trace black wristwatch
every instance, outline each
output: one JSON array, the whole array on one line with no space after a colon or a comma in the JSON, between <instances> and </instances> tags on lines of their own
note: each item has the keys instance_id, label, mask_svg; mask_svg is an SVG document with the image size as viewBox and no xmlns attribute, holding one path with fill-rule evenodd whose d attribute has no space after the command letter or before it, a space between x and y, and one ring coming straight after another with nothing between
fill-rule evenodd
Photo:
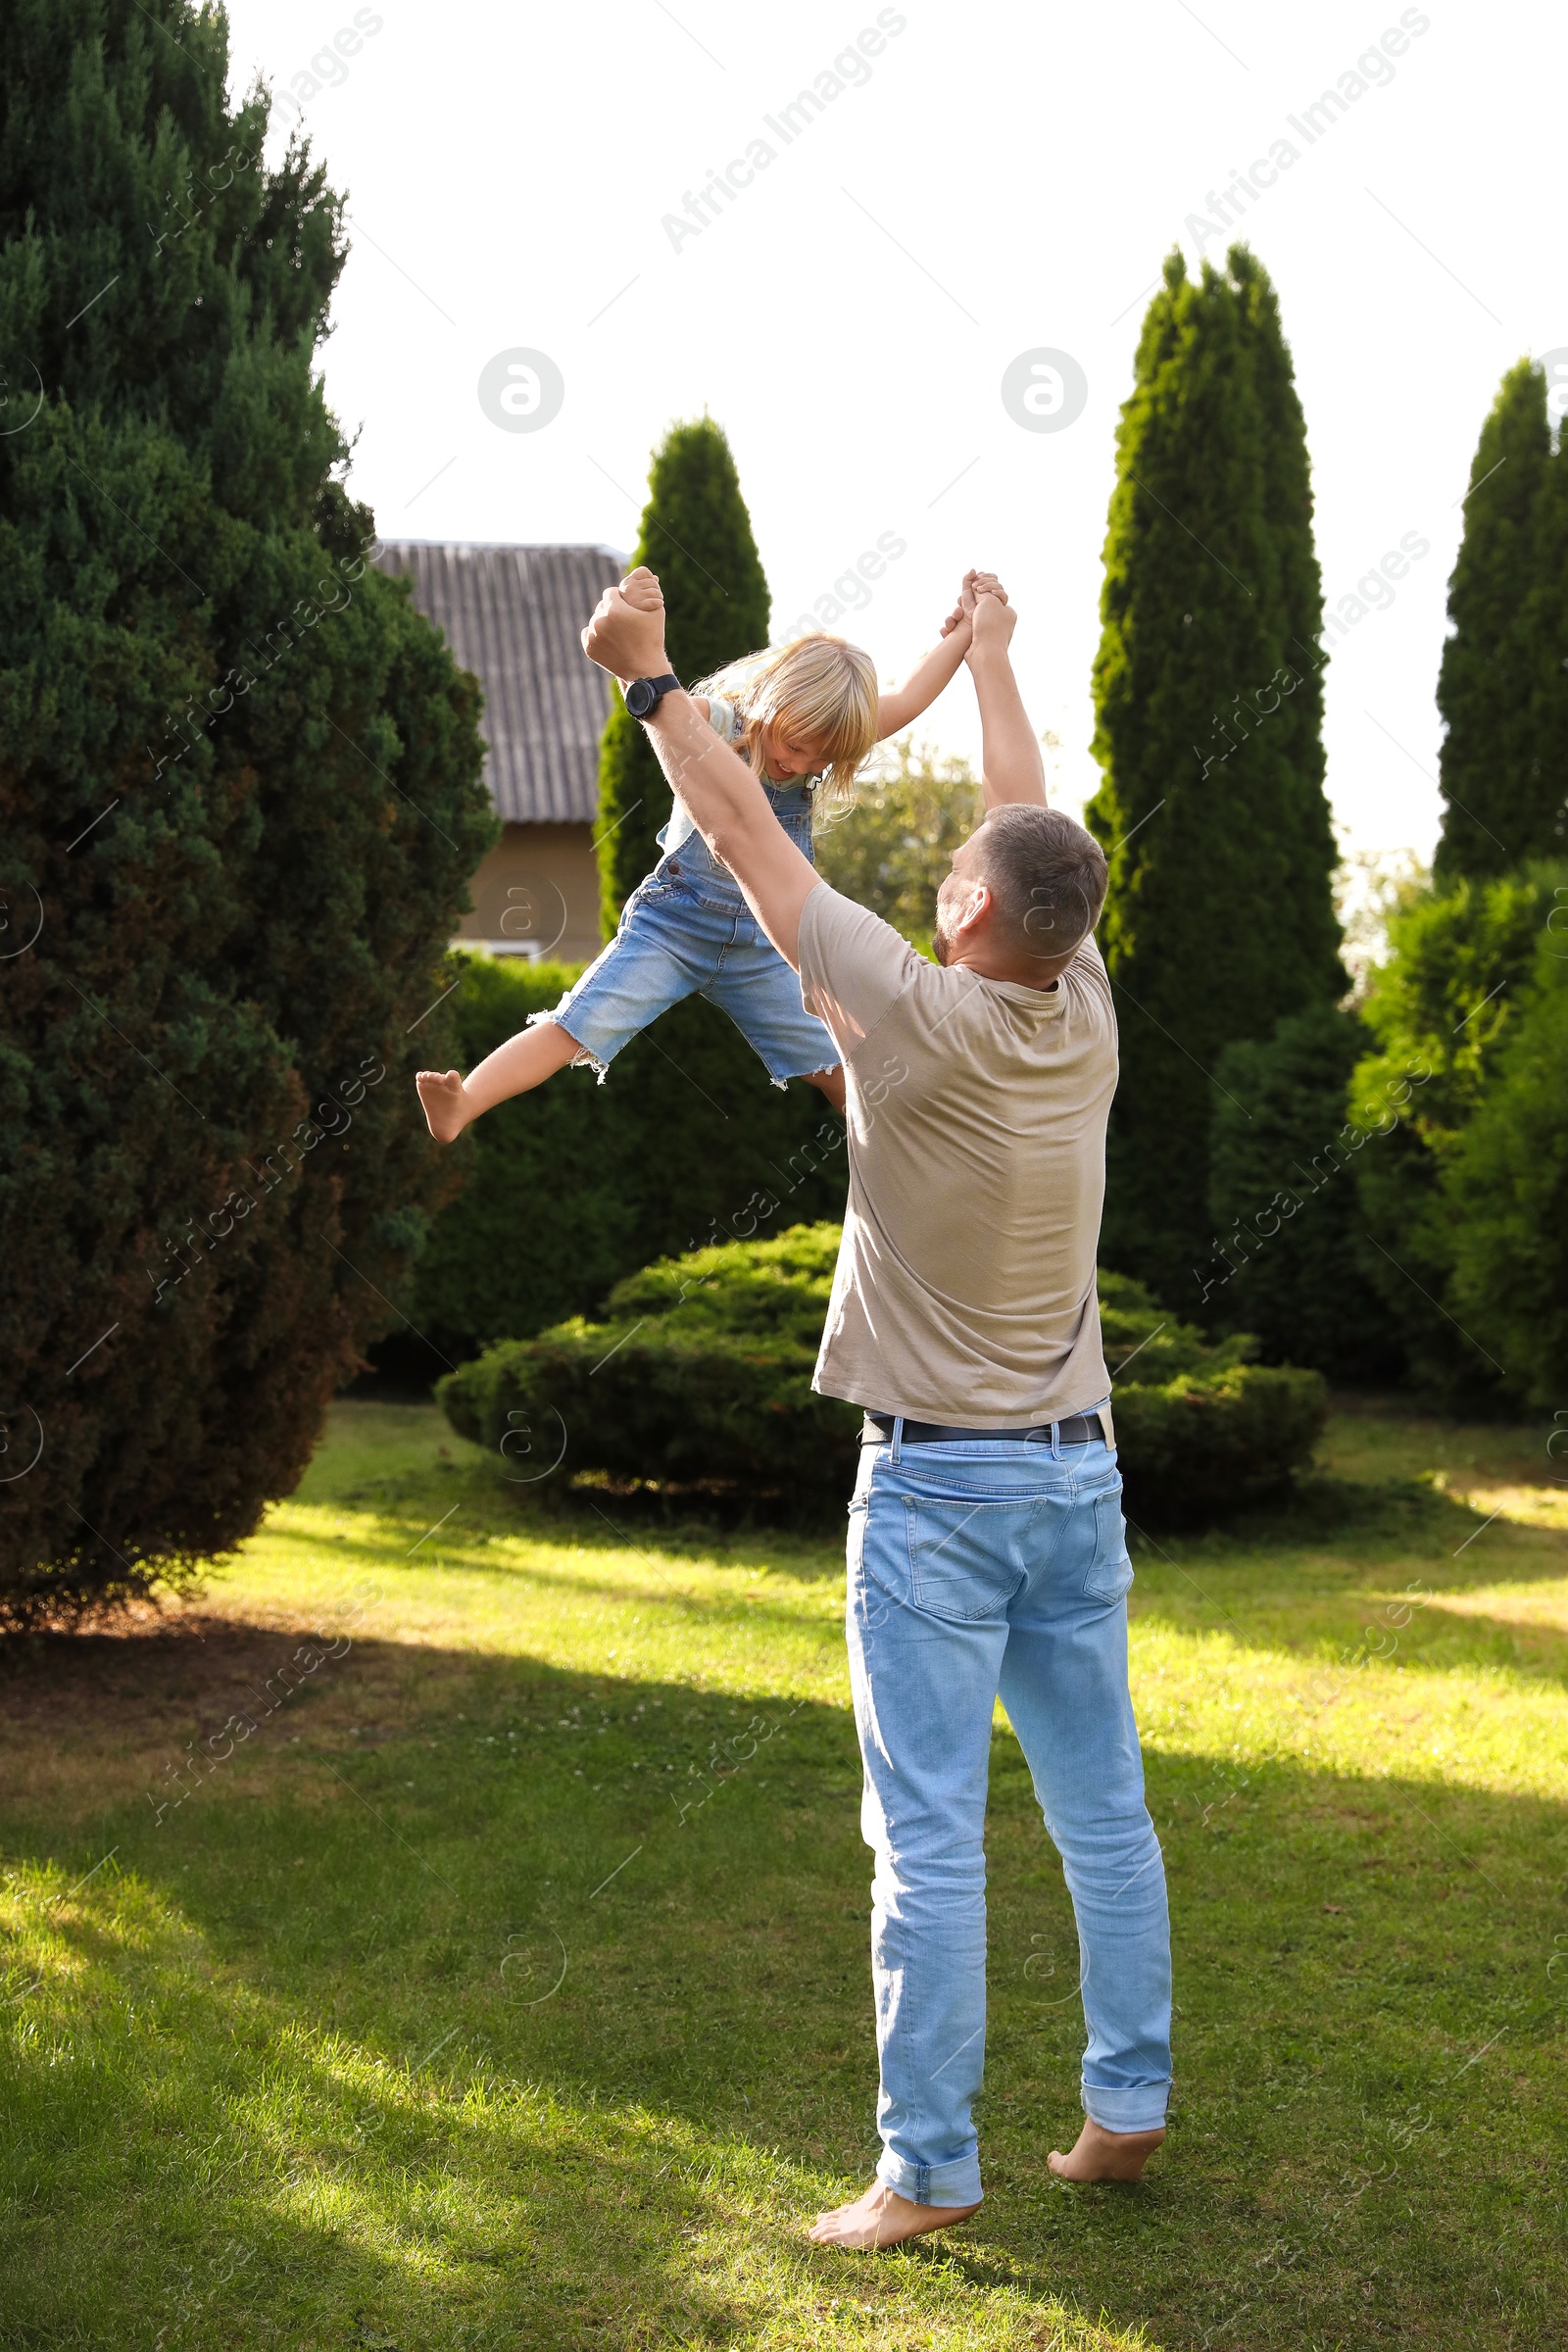
<instances>
[{"instance_id":1,"label":"black wristwatch","mask_svg":"<svg viewBox=\"0 0 1568 2352\"><path fill-rule=\"evenodd\" d=\"M641 720L650 716L663 696L672 691L680 691L680 681L672 672L658 677L634 679L628 683L624 691L625 708L634 718Z\"/></svg>"}]
</instances>

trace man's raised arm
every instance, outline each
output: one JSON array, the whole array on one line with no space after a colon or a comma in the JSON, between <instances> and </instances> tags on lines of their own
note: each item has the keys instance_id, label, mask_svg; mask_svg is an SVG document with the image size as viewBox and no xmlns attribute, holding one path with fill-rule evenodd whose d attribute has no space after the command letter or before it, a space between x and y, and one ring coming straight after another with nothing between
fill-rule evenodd
<instances>
[{"instance_id":1,"label":"man's raised arm","mask_svg":"<svg viewBox=\"0 0 1568 2352\"><path fill-rule=\"evenodd\" d=\"M742 758L717 738L683 690L666 692L645 723L663 771L708 845L734 875L770 942L798 969L799 919L805 901L820 878L775 819L763 790ZM656 575L642 565L604 594L581 639L586 654L622 682L667 673L663 603Z\"/></svg>"},{"instance_id":2,"label":"man's raised arm","mask_svg":"<svg viewBox=\"0 0 1568 2352\"><path fill-rule=\"evenodd\" d=\"M1008 645L1017 620L1014 610L995 594L981 593L975 598L971 644L966 659L973 677L982 723L983 791L986 809L1009 803L1045 803L1047 799L1042 752L1032 730L1011 666Z\"/></svg>"}]
</instances>

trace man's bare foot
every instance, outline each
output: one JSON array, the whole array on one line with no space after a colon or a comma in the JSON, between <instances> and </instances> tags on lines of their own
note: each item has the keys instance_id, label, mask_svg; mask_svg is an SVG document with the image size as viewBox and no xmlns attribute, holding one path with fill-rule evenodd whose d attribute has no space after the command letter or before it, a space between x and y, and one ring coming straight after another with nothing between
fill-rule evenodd
<instances>
[{"instance_id":1,"label":"man's bare foot","mask_svg":"<svg viewBox=\"0 0 1568 2352\"><path fill-rule=\"evenodd\" d=\"M416 1073L416 1086L431 1135L438 1143L450 1144L463 1132L472 1115L465 1096L462 1075L455 1069L442 1073L424 1070Z\"/></svg>"},{"instance_id":2,"label":"man's bare foot","mask_svg":"<svg viewBox=\"0 0 1568 2352\"><path fill-rule=\"evenodd\" d=\"M1135 2181L1140 2178L1148 2158L1166 2136L1164 2129L1123 2133L1110 2132L1087 2117L1076 2144L1066 2156L1051 2150L1048 2160L1052 2172L1061 2179L1077 2182Z\"/></svg>"},{"instance_id":3,"label":"man's bare foot","mask_svg":"<svg viewBox=\"0 0 1568 2352\"><path fill-rule=\"evenodd\" d=\"M955 2207L927 2206L907 2200L876 2180L855 2203L819 2214L808 2236L814 2242L854 2250L875 2250L893 2246L918 2234L953 2226L979 2211L978 2203Z\"/></svg>"}]
</instances>

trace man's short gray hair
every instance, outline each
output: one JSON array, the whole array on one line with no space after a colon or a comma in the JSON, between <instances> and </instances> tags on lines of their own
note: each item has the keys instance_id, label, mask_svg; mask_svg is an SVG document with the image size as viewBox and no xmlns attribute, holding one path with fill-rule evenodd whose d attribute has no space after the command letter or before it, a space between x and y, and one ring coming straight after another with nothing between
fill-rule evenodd
<instances>
[{"instance_id":1,"label":"man's short gray hair","mask_svg":"<svg viewBox=\"0 0 1568 2352\"><path fill-rule=\"evenodd\" d=\"M1108 877L1104 852L1085 828L1063 813L1036 804L1006 804L989 812L980 834L981 858L978 872L997 901L999 939L1019 954L1050 959L1068 956L1092 933L1104 902Z\"/></svg>"}]
</instances>

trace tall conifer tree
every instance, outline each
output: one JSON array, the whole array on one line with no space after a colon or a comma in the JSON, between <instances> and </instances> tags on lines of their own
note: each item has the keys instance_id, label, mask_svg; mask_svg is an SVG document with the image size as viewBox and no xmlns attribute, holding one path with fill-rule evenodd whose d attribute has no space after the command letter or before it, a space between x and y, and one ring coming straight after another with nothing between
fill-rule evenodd
<instances>
[{"instance_id":1,"label":"tall conifer tree","mask_svg":"<svg viewBox=\"0 0 1568 2352\"><path fill-rule=\"evenodd\" d=\"M606 1083L613 1105L584 1123L609 1156L614 1238L604 1237L625 1266L727 1233L743 1238L800 1219L841 1213L845 1191L843 1126L818 1093L801 1083L776 1091L752 1048L727 1016L698 997L678 1004L617 1055ZM634 560L659 572L666 608L666 646L674 673L686 684L767 643L770 599L731 452L720 426L706 418L673 426L654 457ZM606 936L613 931L625 899L659 858L658 833L671 812L671 795L643 727L628 715L616 692L600 750L600 858ZM581 1071L566 1084L592 1085Z\"/></svg>"},{"instance_id":2,"label":"tall conifer tree","mask_svg":"<svg viewBox=\"0 0 1568 2352\"><path fill-rule=\"evenodd\" d=\"M1102 641L1095 667L1096 753L1105 776L1086 814L1110 858L1110 893L1102 934L1121 1024L1122 1075L1111 1122L1104 1255L1174 1299L1190 1291L1193 1265L1207 1254L1206 1194L1215 1060L1229 1042L1265 1037L1279 1018L1345 991L1331 883L1336 857L1322 777L1320 599L1304 424L1270 279L1246 248L1234 247L1222 272L1206 263L1196 284L1174 252L1143 326L1133 393L1123 408L1105 551Z\"/></svg>"},{"instance_id":3,"label":"tall conifer tree","mask_svg":"<svg viewBox=\"0 0 1568 2352\"><path fill-rule=\"evenodd\" d=\"M77 1606L235 1544L305 1467L327 1397L378 1328L450 1172L429 1147L407 1072L417 1053L443 1054L440 965L493 824L481 786L476 692L395 584L366 566L372 518L340 485L348 451L313 370L344 254L340 202L299 146L269 170L263 98L229 109L223 14L175 0L10 0L0 19L7 131L0 150L0 1258L5 1282L0 1444L0 1618Z\"/></svg>"},{"instance_id":4,"label":"tall conifer tree","mask_svg":"<svg viewBox=\"0 0 1568 2352\"><path fill-rule=\"evenodd\" d=\"M666 609L666 649L674 671L685 685L766 643L769 615L768 591L729 445L720 427L706 418L673 426L653 459L633 564L648 564L659 574ZM600 778L600 858L605 935L612 933L627 896L659 859L658 833L670 815L671 794L642 727L627 714L616 692L602 745Z\"/></svg>"},{"instance_id":5,"label":"tall conifer tree","mask_svg":"<svg viewBox=\"0 0 1568 2352\"><path fill-rule=\"evenodd\" d=\"M1434 865L1440 880L1496 877L1532 858L1563 855L1568 773L1568 459L1552 450L1543 370L1524 359L1505 374L1473 459L1462 541L1449 587L1448 612L1452 632L1445 645L1438 691L1439 709L1447 725L1439 767L1446 813Z\"/></svg>"}]
</instances>

